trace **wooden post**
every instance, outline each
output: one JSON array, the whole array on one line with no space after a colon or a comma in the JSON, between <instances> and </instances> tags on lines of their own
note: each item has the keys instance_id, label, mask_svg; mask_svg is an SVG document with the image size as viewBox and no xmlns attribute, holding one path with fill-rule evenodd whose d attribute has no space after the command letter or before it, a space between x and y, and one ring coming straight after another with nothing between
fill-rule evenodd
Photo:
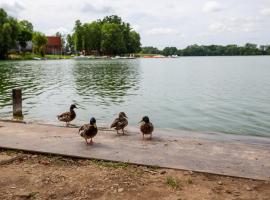
<instances>
[{"instance_id":1,"label":"wooden post","mask_svg":"<svg viewBox=\"0 0 270 200\"><path fill-rule=\"evenodd\" d=\"M23 117L22 110L22 90L20 89L13 89L12 91L13 107L13 117Z\"/></svg>"}]
</instances>

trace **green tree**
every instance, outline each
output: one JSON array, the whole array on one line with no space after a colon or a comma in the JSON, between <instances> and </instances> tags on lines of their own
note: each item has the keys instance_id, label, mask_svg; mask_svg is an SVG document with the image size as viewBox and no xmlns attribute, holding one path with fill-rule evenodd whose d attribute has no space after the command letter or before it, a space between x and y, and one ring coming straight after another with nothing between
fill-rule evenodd
<instances>
[{"instance_id":1,"label":"green tree","mask_svg":"<svg viewBox=\"0 0 270 200\"><path fill-rule=\"evenodd\" d=\"M257 46L256 44L248 43L244 46L243 55L258 55L259 53L259 49L258 51Z\"/></svg>"},{"instance_id":2,"label":"green tree","mask_svg":"<svg viewBox=\"0 0 270 200\"><path fill-rule=\"evenodd\" d=\"M7 58L9 49L16 47L16 44L19 33L19 26L17 20L13 18L8 16L4 9L0 8L0 59L4 59Z\"/></svg>"},{"instance_id":3,"label":"green tree","mask_svg":"<svg viewBox=\"0 0 270 200\"><path fill-rule=\"evenodd\" d=\"M99 52L100 51L101 43L101 24L95 21L93 22L88 24L84 24L83 27L84 33L84 37L85 43L84 41L85 46L85 50L88 52L95 51Z\"/></svg>"},{"instance_id":4,"label":"green tree","mask_svg":"<svg viewBox=\"0 0 270 200\"><path fill-rule=\"evenodd\" d=\"M23 52L25 48L26 48L28 40L29 41L31 41L33 32L33 26L30 22L26 20L23 20L19 22L20 32L18 36L18 41L22 49Z\"/></svg>"},{"instance_id":5,"label":"green tree","mask_svg":"<svg viewBox=\"0 0 270 200\"><path fill-rule=\"evenodd\" d=\"M65 46L66 50L66 51L73 52L74 50L74 37L72 35L68 34L66 38L66 48Z\"/></svg>"},{"instance_id":6,"label":"green tree","mask_svg":"<svg viewBox=\"0 0 270 200\"><path fill-rule=\"evenodd\" d=\"M146 46L148 47L142 47L141 52L141 53L148 54L160 54L161 52L158 48L150 46Z\"/></svg>"},{"instance_id":7,"label":"green tree","mask_svg":"<svg viewBox=\"0 0 270 200\"><path fill-rule=\"evenodd\" d=\"M129 35L130 39L129 42L130 42L128 46L128 53L136 53L140 51L141 49L140 37L139 33L138 33L135 31L131 31Z\"/></svg>"},{"instance_id":8,"label":"green tree","mask_svg":"<svg viewBox=\"0 0 270 200\"><path fill-rule=\"evenodd\" d=\"M38 53L43 57L45 53L45 46L47 43L47 37L43 34L39 32L34 32L32 41L33 41L34 48L34 52L37 53Z\"/></svg>"},{"instance_id":9,"label":"green tree","mask_svg":"<svg viewBox=\"0 0 270 200\"><path fill-rule=\"evenodd\" d=\"M74 41L74 46L76 51L80 51L84 50L83 47L84 47L83 36L83 28L81 23L80 20L76 20L74 30L74 37L73 35Z\"/></svg>"},{"instance_id":10,"label":"green tree","mask_svg":"<svg viewBox=\"0 0 270 200\"><path fill-rule=\"evenodd\" d=\"M101 33L102 35L101 47L101 51L106 54L113 55L124 53L125 53L125 46L123 34L121 28L121 26L117 24L106 23L102 25Z\"/></svg>"},{"instance_id":11,"label":"green tree","mask_svg":"<svg viewBox=\"0 0 270 200\"><path fill-rule=\"evenodd\" d=\"M165 47L162 52L162 54L166 56L177 55L177 52L179 50L175 47Z\"/></svg>"}]
</instances>

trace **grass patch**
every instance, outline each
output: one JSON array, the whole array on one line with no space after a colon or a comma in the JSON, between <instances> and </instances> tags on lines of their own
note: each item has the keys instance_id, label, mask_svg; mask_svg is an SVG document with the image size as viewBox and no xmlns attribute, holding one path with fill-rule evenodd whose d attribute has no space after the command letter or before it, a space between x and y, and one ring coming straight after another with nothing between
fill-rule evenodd
<instances>
[{"instance_id":1,"label":"grass patch","mask_svg":"<svg viewBox=\"0 0 270 200\"><path fill-rule=\"evenodd\" d=\"M98 166L107 167L117 169L126 169L129 165L128 163L120 162L118 162L106 161L93 159L93 160L88 161L91 163L89 164L94 164Z\"/></svg>"},{"instance_id":2,"label":"grass patch","mask_svg":"<svg viewBox=\"0 0 270 200\"><path fill-rule=\"evenodd\" d=\"M192 184L193 182L192 178L189 177L187 180L188 185L189 184Z\"/></svg>"},{"instance_id":3,"label":"grass patch","mask_svg":"<svg viewBox=\"0 0 270 200\"><path fill-rule=\"evenodd\" d=\"M43 57L42 57L38 54L31 53L29 52L25 52L27 53L22 54L24 53L19 54L17 53L9 54L9 59L12 60L34 60L32 59L37 58L54 59L69 59L73 57L69 55L51 55L47 54Z\"/></svg>"},{"instance_id":4,"label":"grass patch","mask_svg":"<svg viewBox=\"0 0 270 200\"><path fill-rule=\"evenodd\" d=\"M147 166L148 169L152 170L156 170L160 169L160 167L156 165L152 165L154 166Z\"/></svg>"},{"instance_id":5,"label":"grass patch","mask_svg":"<svg viewBox=\"0 0 270 200\"><path fill-rule=\"evenodd\" d=\"M166 178L166 184L174 189L181 189L182 186L180 180L176 178L174 178L170 176Z\"/></svg>"}]
</instances>

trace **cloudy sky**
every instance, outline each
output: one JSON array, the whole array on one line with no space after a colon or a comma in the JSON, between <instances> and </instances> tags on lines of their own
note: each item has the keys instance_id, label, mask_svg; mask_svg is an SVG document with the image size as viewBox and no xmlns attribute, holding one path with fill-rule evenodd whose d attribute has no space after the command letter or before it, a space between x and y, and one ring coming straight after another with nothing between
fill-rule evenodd
<instances>
[{"instance_id":1,"label":"cloudy sky","mask_svg":"<svg viewBox=\"0 0 270 200\"><path fill-rule=\"evenodd\" d=\"M66 33L71 32L74 25L74 20L79 19L83 22L90 22L108 15L117 14L125 21L130 23L134 29L141 34L142 42L143 46L156 46L160 48L167 46L174 46L181 48L191 44L237 44L242 45L248 42L260 44L270 44L270 0L177 0L0 0L0 7L4 8L9 14L20 19L25 19L32 22L35 29L50 35L58 31Z\"/></svg>"}]
</instances>

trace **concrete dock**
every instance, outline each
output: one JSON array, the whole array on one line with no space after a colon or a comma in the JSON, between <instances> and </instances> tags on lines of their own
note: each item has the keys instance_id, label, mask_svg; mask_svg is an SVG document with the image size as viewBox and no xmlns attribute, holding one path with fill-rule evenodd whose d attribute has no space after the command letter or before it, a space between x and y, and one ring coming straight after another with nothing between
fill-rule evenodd
<instances>
[{"instance_id":1,"label":"concrete dock","mask_svg":"<svg viewBox=\"0 0 270 200\"><path fill-rule=\"evenodd\" d=\"M158 166L162 167L187 170L232 176L264 180L270 180L270 138L253 137L229 135L217 133L201 133L185 131L177 131L155 130L152 140L142 140L142 136L137 128L129 127L127 135L122 136L111 130L100 128L98 134L94 139L94 145L86 145L84 139L78 135L78 128L69 128L51 125L28 123L17 123L6 121L0 121L0 148L14 149L53 154L85 158L89 158L124 162L143 165Z\"/></svg>"}]
</instances>

